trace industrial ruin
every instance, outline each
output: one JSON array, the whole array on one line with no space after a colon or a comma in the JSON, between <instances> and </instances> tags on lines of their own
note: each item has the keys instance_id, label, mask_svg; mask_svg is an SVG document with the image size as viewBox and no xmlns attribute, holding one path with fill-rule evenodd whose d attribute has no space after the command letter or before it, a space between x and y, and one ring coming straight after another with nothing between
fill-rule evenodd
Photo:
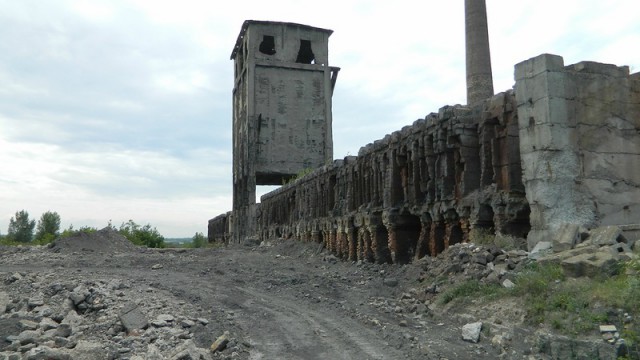
<instances>
[{"instance_id":1,"label":"industrial ruin","mask_svg":"<svg viewBox=\"0 0 640 360\"><path fill-rule=\"evenodd\" d=\"M565 65L561 56L544 54L515 65L515 89L494 95L493 90L484 1L466 1L467 83L467 105L446 106L377 141L362 147L357 155L334 161L331 157L331 97L338 69L328 66L327 50L330 31L297 24L249 21L244 23L232 56L237 67L234 94L234 210L209 220L209 241L240 242L247 238L265 239L280 237L323 243L331 251L344 259L403 264L427 255L435 256L453 244L470 241L478 234L501 234L523 239L530 250L540 241L551 240L562 225L571 224L586 229L615 224L630 238L640 237L640 124L640 73L630 74L629 67L587 62ZM316 170L263 196L259 205L255 201L255 184L279 184L282 179L310 166Z\"/></svg>"}]
</instances>

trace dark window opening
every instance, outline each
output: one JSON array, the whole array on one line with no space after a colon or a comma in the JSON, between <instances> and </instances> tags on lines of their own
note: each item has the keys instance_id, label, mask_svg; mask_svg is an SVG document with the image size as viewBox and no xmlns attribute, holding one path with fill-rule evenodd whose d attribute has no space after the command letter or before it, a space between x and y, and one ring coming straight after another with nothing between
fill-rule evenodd
<instances>
[{"instance_id":1,"label":"dark window opening","mask_svg":"<svg viewBox=\"0 0 640 360\"><path fill-rule=\"evenodd\" d=\"M259 47L259 51L264 54L270 55L274 55L276 53L275 46L275 41L273 36L265 35L264 35Z\"/></svg>"},{"instance_id":2,"label":"dark window opening","mask_svg":"<svg viewBox=\"0 0 640 360\"><path fill-rule=\"evenodd\" d=\"M310 40L300 40L300 48L297 57L296 62L298 63L309 64L313 64L315 59L315 55L313 53Z\"/></svg>"}]
</instances>

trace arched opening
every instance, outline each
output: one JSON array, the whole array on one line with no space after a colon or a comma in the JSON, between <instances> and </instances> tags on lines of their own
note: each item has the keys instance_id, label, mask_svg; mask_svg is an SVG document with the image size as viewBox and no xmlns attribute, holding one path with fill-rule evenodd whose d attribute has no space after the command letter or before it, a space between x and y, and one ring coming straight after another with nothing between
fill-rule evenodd
<instances>
[{"instance_id":1,"label":"arched opening","mask_svg":"<svg viewBox=\"0 0 640 360\"><path fill-rule=\"evenodd\" d=\"M385 226L377 226L375 232L375 236L372 242L376 243L371 245L375 247L375 254L374 252L375 261L380 264L385 263L391 263L391 256L390 251L388 247L388 232Z\"/></svg>"},{"instance_id":2,"label":"arched opening","mask_svg":"<svg viewBox=\"0 0 640 360\"><path fill-rule=\"evenodd\" d=\"M421 226L419 217L408 213L398 216L395 226L396 246L395 262L401 264L409 263L414 256L416 250L416 246L420 235Z\"/></svg>"},{"instance_id":3,"label":"arched opening","mask_svg":"<svg viewBox=\"0 0 640 360\"><path fill-rule=\"evenodd\" d=\"M368 262L374 262L375 258L372 249L372 240L371 233L367 229L363 229L361 236L360 253L361 259Z\"/></svg>"},{"instance_id":4,"label":"arched opening","mask_svg":"<svg viewBox=\"0 0 640 360\"><path fill-rule=\"evenodd\" d=\"M431 249L432 256L435 256L441 253L445 248L445 236L446 230L444 221L441 220L432 222L432 231L431 240L432 244Z\"/></svg>"}]
</instances>

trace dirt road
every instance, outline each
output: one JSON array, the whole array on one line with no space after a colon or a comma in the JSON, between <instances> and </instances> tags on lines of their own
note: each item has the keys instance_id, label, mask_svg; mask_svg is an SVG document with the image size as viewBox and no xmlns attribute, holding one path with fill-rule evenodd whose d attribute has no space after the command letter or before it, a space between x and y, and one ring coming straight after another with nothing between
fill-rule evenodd
<instances>
[{"instance_id":1,"label":"dirt road","mask_svg":"<svg viewBox=\"0 0 640 360\"><path fill-rule=\"evenodd\" d=\"M62 323L80 313L66 349L84 341L103 348L105 358L120 359L175 358L175 350L190 340L199 350L206 349L211 358L248 359L459 359L495 358L499 355L490 344L474 344L461 340L461 322L434 314L415 296L420 270L418 265L395 266L344 262L324 252L318 245L282 240L253 247L236 247L213 249L139 249L120 251L102 247L57 249L40 248L0 249L0 299L5 294L7 310L0 320L0 339L16 334L19 320L42 321L45 307ZM130 332L120 324L122 308L127 303L134 303L150 324L141 332ZM42 346L55 347L58 338L22 343L13 338L0 346L0 354L36 352ZM208 349L226 331L230 340L225 350L211 353ZM82 291L90 296L76 304L67 299ZM83 357L68 350L74 359Z\"/></svg>"}]
</instances>

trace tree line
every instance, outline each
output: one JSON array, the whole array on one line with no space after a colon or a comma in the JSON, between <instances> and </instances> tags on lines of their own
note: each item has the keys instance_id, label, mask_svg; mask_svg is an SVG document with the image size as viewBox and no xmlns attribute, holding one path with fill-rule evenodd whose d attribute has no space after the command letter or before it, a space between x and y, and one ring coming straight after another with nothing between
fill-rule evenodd
<instances>
[{"instance_id":1,"label":"tree line","mask_svg":"<svg viewBox=\"0 0 640 360\"><path fill-rule=\"evenodd\" d=\"M71 224L68 228L61 231L61 217L56 211L48 211L42 214L40 218L37 222L29 218L29 214L26 210L16 211L15 215L10 220L7 234L3 236L0 232L0 243L7 244L36 244L41 245L51 243L57 238L71 236L80 233L90 233L98 231L95 227L91 227L85 226L75 230ZM164 236L159 233L157 229L149 224L144 225L140 225L131 220L121 224L118 229L109 221L107 226L117 232L124 236L133 243L137 245L155 248L164 248L166 245ZM207 241L202 233L198 232L193 236L190 247L202 247L206 246Z\"/></svg>"}]
</instances>

